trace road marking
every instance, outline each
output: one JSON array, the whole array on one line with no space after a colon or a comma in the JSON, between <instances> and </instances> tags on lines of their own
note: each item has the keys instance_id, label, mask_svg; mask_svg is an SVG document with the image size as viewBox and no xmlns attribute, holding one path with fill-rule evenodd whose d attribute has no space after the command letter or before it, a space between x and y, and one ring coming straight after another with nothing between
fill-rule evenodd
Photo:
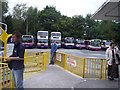
<instances>
[{"instance_id":1,"label":"road marking","mask_svg":"<svg viewBox=\"0 0 120 90\"><path fill-rule=\"evenodd\" d=\"M105 55L101 54L90 54L93 55L102 56L106 56Z\"/></svg>"},{"instance_id":2,"label":"road marking","mask_svg":"<svg viewBox=\"0 0 120 90\"><path fill-rule=\"evenodd\" d=\"M99 58L97 57L86 57L89 58Z\"/></svg>"}]
</instances>

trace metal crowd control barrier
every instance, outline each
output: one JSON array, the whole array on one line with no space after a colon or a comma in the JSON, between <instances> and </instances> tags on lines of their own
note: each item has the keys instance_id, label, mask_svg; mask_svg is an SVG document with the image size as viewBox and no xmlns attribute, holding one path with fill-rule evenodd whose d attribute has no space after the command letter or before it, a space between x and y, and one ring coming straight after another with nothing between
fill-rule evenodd
<instances>
[{"instance_id":1,"label":"metal crowd control barrier","mask_svg":"<svg viewBox=\"0 0 120 90\"><path fill-rule=\"evenodd\" d=\"M9 69L7 64L5 63L1 63L3 60L2 56L1 58L0 56L0 90L3 88L13 88L13 84L12 75L12 71Z\"/></svg>"},{"instance_id":2,"label":"metal crowd control barrier","mask_svg":"<svg viewBox=\"0 0 120 90\"><path fill-rule=\"evenodd\" d=\"M47 56L48 55L47 52L26 52L25 55L25 73L30 72L35 72L43 70L46 70L46 66Z\"/></svg>"},{"instance_id":3,"label":"metal crowd control barrier","mask_svg":"<svg viewBox=\"0 0 120 90\"><path fill-rule=\"evenodd\" d=\"M47 52L25 52L25 58L24 56L25 64L25 72L23 73L26 73L31 72L29 73L33 72L37 72L42 70L46 70L46 64L47 58L49 55L49 53ZM12 72L8 67L7 63L1 63L5 60L4 59L3 57L0 57L0 90L3 88L11 88L11 90L14 88L13 83L12 76Z\"/></svg>"},{"instance_id":4,"label":"metal crowd control barrier","mask_svg":"<svg viewBox=\"0 0 120 90\"><path fill-rule=\"evenodd\" d=\"M102 79L106 79L106 75L107 77L106 73L107 65L107 61L104 59L87 58L82 58L75 56L70 55L68 54L57 52L56 55L55 59L55 63L67 70L82 77L83 78L89 78Z\"/></svg>"}]
</instances>

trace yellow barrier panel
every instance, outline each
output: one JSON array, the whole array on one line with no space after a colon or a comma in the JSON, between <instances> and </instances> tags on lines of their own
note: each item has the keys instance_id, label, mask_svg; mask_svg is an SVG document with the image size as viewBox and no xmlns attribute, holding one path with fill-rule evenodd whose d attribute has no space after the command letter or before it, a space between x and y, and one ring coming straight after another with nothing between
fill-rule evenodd
<instances>
[{"instance_id":1,"label":"yellow barrier panel","mask_svg":"<svg viewBox=\"0 0 120 90\"><path fill-rule=\"evenodd\" d=\"M50 62L50 52L46 52L46 64L49 64Z\"/></svg>"},{"instance_id":2,"label":"yellow barrier panel","mask_svg":"<svg viewBox=\"0 0 120 90\"><path fill-rule=\"evenodd\" d=\"M56 56L55 60L55 64L56 64L71 72L80 76L84 78L91 78L102 79L106 79L107 74L106 76L107 61L104 59L87 58L82 58L75 56L70 55L68 54L57 52L55 58Z\"/></svg>"},{"instance_id":3,"label":"yellow barrier panel","mask_svg":"<svg viewBox=\"0 0 120 90\"><path fill-rule=\"evenodd\" d=\"M35 72L43 70L46 70L47 57L49 53L45 52L25 52L25 72Z\"/></svg>"},{"instance_id":4,"label":"yellow barrier panel","mask_svg":"<svg viewBox=\"0 0 120 90\"><path fill-rule=\"evenodd\" d=\"M47 55L48 56L50 55L46 52L25 52L25 74L29 72L32 73L33 72L37 72L42 70L46 70ZM14 85L13 87L12 72L12 71L8 69L8 65L5 63L0 63L0 89L5 88L9 88L13 89ZM0 57L0 62L4 61L3 60L3 57Z\"/></svg>"},{"instance_id":5,"label":"yellow barrier panel","mask_svg":"<svg viewBox=\"0 0 120 90\"><path fill-rule=\"evenodd\" d=\"M42 58L43 62L43 70L46 70L46 57L47 59L46 55L47 57L46 53L43 53L43 60Z\"/></svg>"},{"instance_id":6,"label":"yellow barrier panel","mask_svg":"<svg viewBox=\"0 0 120 90\"><path fill-rule=\"evenodd\" d=\"M12 73L10 69L9 70L7 64L3 63L0 63L0 89L5 88L11 88L12 89L13 88L13 84L11 83L13 83L12 79L11 75L12 77Z\"/></svg>"},{"instance_id":7,"label":"yellow barrier panel","mask_svg":"<svg viewBox=\"0 0 120 90\"><path fill-rule=\"evenodd\" d=\"M1 31L0 35L0 39L4 44L4 57L6 57L6 55L7 49L6 51L7 47L7 41L10 36L12 36L12 34L7 34L0 26L0 33Z\"/></svg>"},{"instance_id":8,"label":"yellow barrier panel","mask_svg":"<svg viewBox=\"0 0 120 90\"><path fill-rule=\"evenodd\" d=\"M33 72L40 71L42 69L39 67L42 62L43 61L39 58L41 57L35 54L37 53L31 52L26 52L25 61L25 73L28 72ZM41 62L41 63L40 64L40 62Z\"/></svg>"},{"instance_id":9,"label":"yellow barrier panel","mask_svg":"<svg viewBox=\"0 0 120 90\"><path fill-rule=\"evenodd\" d=\"M0 33L1 31L0 40L5 43L6 43L6 40L8 36L8 35L0 26Z\"/></svg>"}]
</instances>

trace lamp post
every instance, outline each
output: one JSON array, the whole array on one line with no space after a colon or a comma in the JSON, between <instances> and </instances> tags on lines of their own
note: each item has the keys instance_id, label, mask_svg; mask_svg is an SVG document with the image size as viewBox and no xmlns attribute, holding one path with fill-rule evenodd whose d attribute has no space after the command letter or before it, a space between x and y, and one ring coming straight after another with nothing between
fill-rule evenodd
<instances>
[{"instance_id":1,"label":"lamp post","mask_svg":"<svg viewBox=\"0 0 120 90\"><path fill-rule=\"evenodd\" d=\"M2 22L2 2L0 0L0 22Z\"/></svg>"},{"instance_id":2,"label":"lamp post","mask_svg":"<svg viewBox=\"0 0 120 90\"><path fill-rule=\"evenodd\" d=\"M2 3L4 2L8 2L5 0L0 0L0 23L1 25L0 26L2 26L2 24L5 25L5 30L7 33L7 24L3 23L2 22ZM2 41L0 41L0 51L2 46L3 45ZM0 34L2 34L2 31L0 31Z\"/></svg>"},{"instance_id":3,"label":"lamp post","mask_svg":"<svg viewBox=\"0 0 120 90\"><path fill-rule=\"evenodd\" d=\"M7 2L7 0L0 0L0 22L2 22L2 4L3 2Z\"/></svg>"},{"instance_id":4,"label":"lamp post","mask_svg":"<svg viewBox=\"0 0 120 90\"><path fill-rule=\"evenodd\" d=\"M86 31L84 31L84 35L83 33L84 37L85 40L86 38L86 34L87 36Z\"/></svg>"},{"instance_id":5,"label":"lamp post","mask_svg":"<svg viewBox=\"0 0 120 90\"><path fill-rule=\"evenodd\" d=\"M1 25L5 25L5 30L7 33L7 24L3 23L2 22L2 3L4 2L8 2L5 0L0 0L0 23Z\"/></svg>"},{"instance_id":6,"label":"lamp post","mask_svg":"<svg viewBox=\"0 0 120 90\"><path fill-rule=\"evenodd\" d=\"M86 26L85 28L84 26L84 31L83 36L84 34L84 39L88 38L87 37L87 28L90 26Z\"/></svg>"}]
</instances>

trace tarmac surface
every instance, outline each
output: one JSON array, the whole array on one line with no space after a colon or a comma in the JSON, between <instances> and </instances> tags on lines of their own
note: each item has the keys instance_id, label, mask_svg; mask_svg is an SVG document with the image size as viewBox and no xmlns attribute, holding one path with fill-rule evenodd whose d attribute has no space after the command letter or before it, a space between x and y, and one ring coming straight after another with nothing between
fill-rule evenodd
<instances>
[{"instance_id":1,"label":"tarmac surface","mask_svg":"<svg viewBox=\"0 0 120 90\"><path fill-rule=\"evenodd\" d=\"M71 90L77 90L79 88L86 88L86 89L90 88L88 89L92 88L91 90L94 88L94 89L96 88L96 90L97 90L97 88L101 88L102 90L102 88L106 90L107 89L118 90L118 86L120 86L120 82L119 82L120 80L116 80L112 81L108 80L102 80L88 79L84 79L76 75L71 73L56 65L49 65L48 64L47 69L46 71L42 71L24 80L24 88L61 88L63 90L62 88L67 88L65 89L69 88Z\"/></svg>"}]
</instances>

